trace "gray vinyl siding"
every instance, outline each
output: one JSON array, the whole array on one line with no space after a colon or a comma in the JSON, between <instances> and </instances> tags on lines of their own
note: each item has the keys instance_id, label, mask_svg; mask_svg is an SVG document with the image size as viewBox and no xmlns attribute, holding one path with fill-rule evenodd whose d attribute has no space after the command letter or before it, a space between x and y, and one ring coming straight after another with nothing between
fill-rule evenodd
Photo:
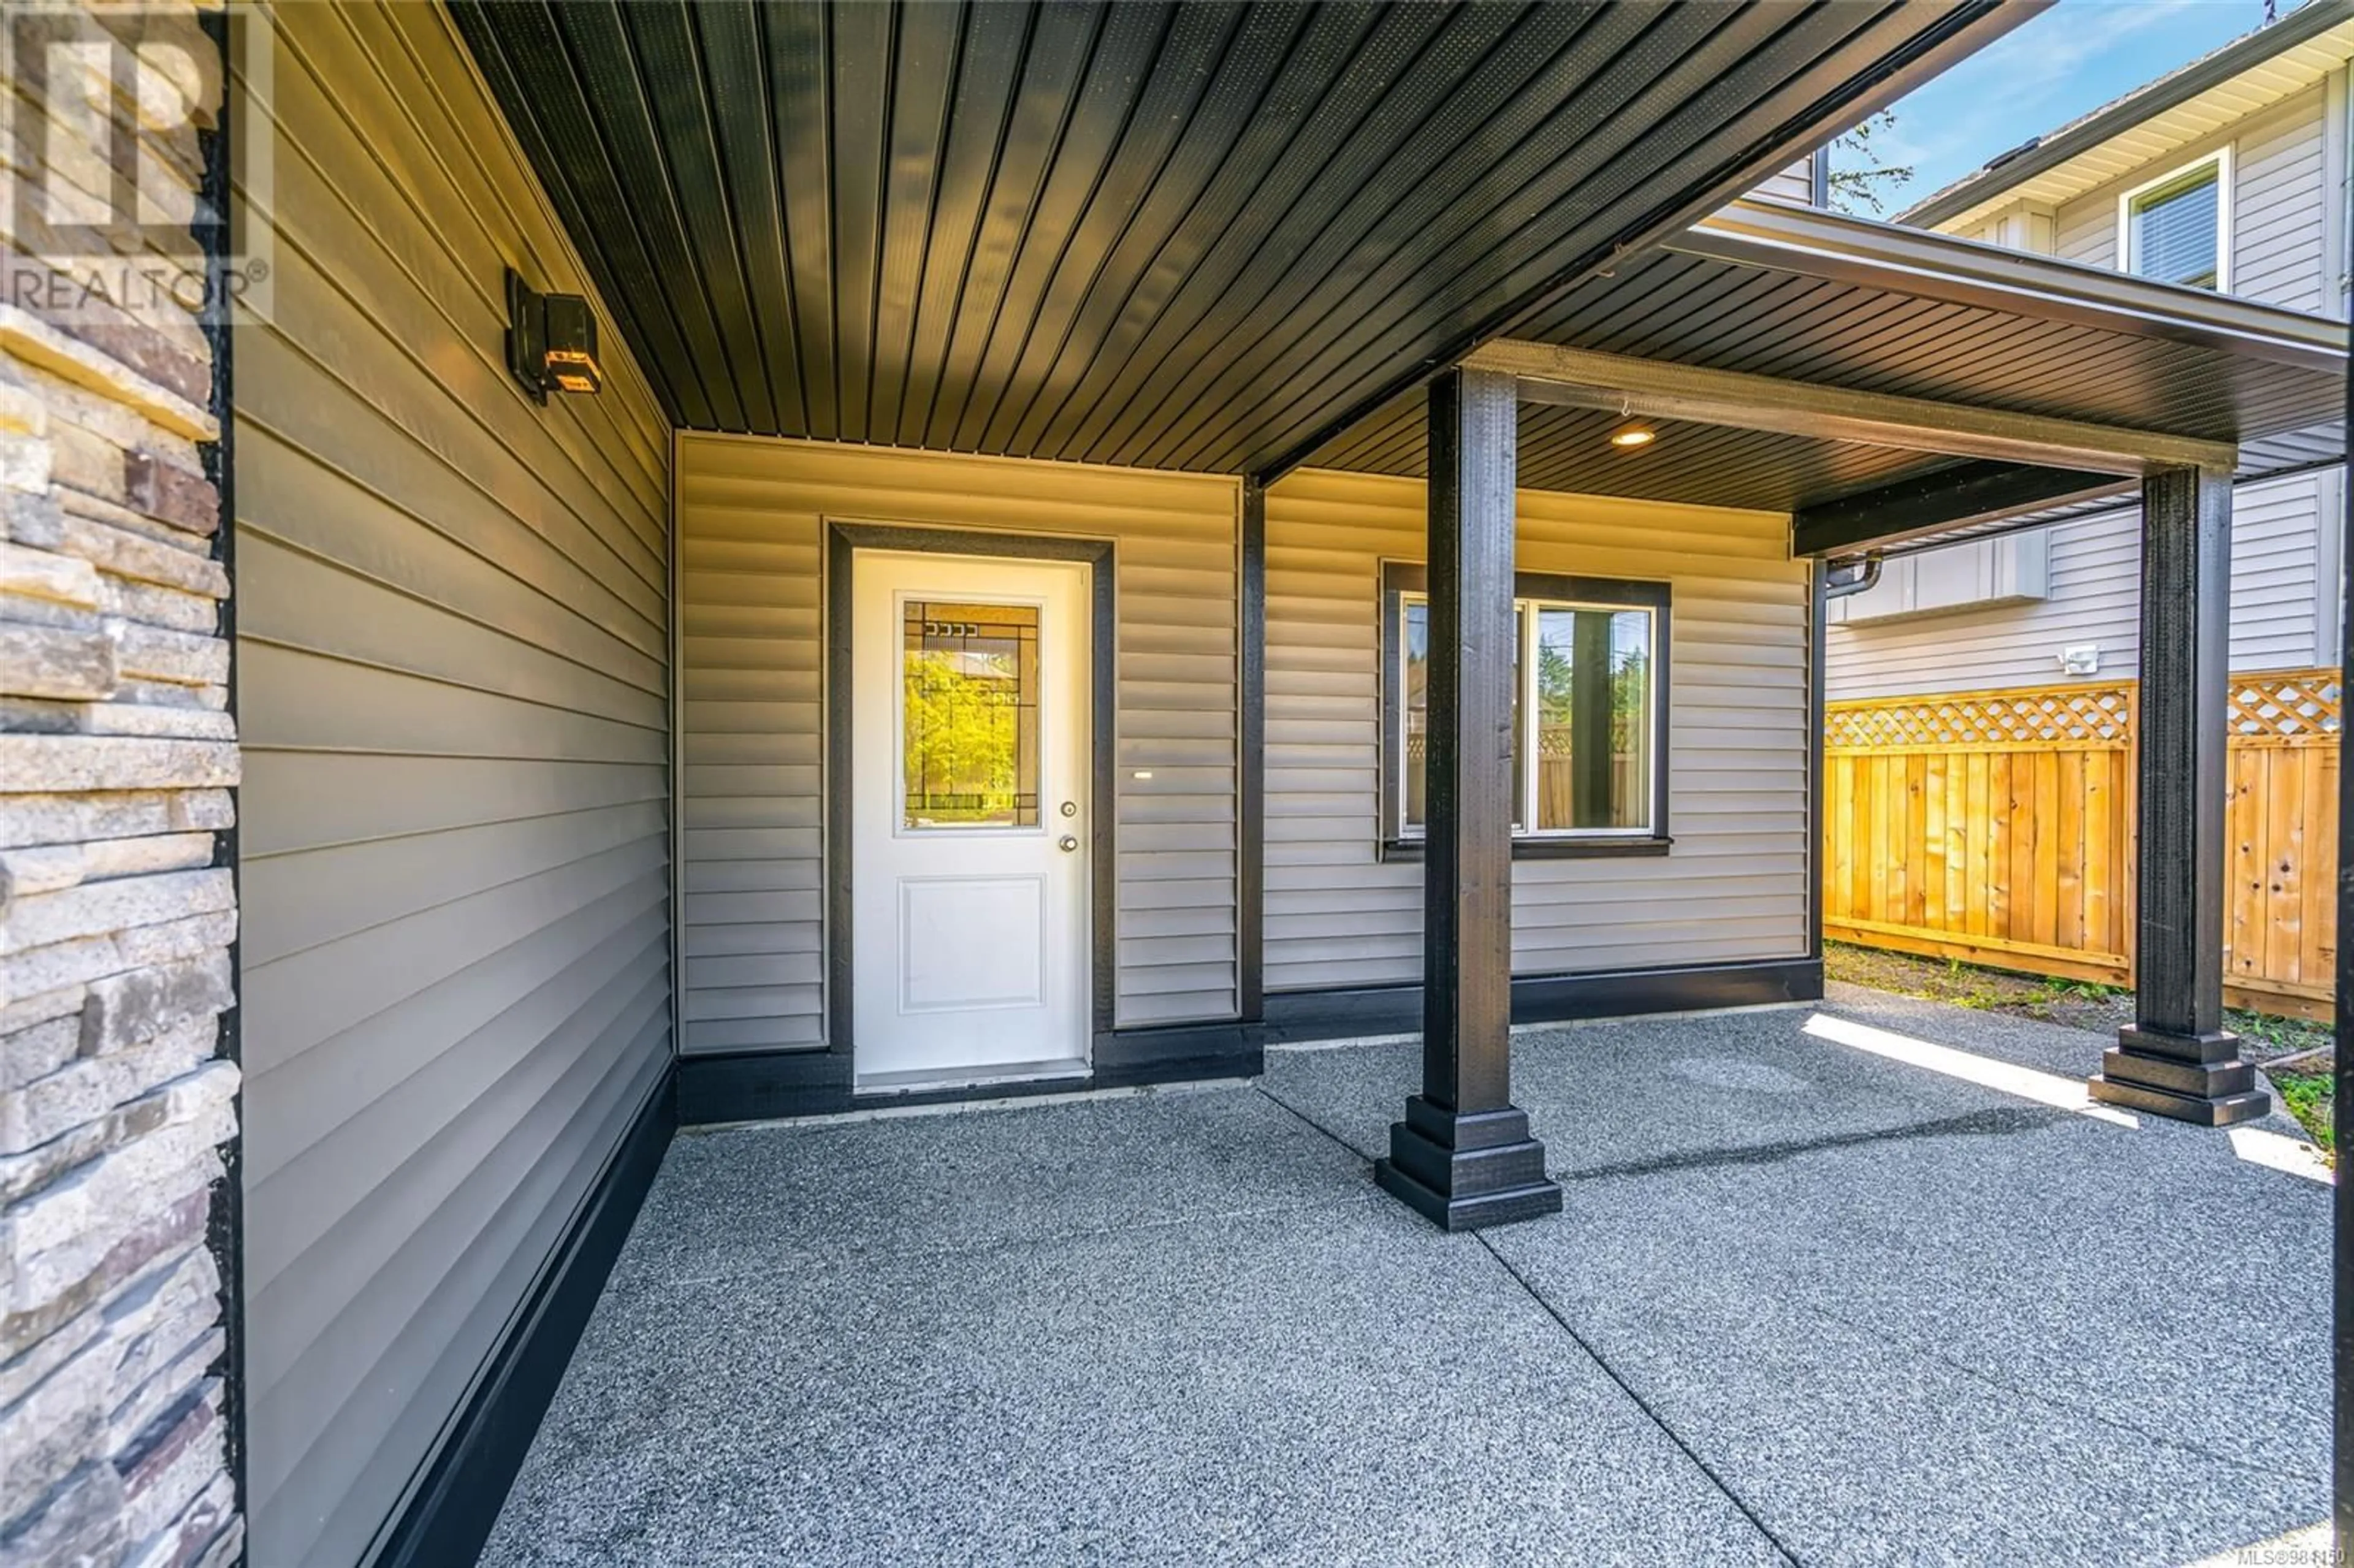
<instances>
[{"instance_id":1,"label":"gray vinyl siding","mask_svg":"<svg viewBox=\"0 0 2354 1568\"><path fill-rule=\"evenodd\" d=\"M2317 88L2276 111L2241 128L2235 144L2232 293L2316 313L2335 303L2326 256L2327 205L2331 198L2324 175L2324 96Z\"/></svg>"},{"instance_id":2,"label":"gray vinyl siding","mask_svg":"<svg viewBox=\"0 0 2354 1568\"><path fill-rule=\"evenodd\" d=\"M1809 157L1777 172L1762 184L1751 194L1810 206L1813 199L1813 163Z\"/></svg>"},{"instance_id":3,"label":"gray vinyl siding","mask_svg":"<svg viewBox=\"0 0 2354 1568\"><path fill-rule=\"evenodd\" d=\"M1236 1016L1237 483L1235 480L809 442L686 434L678 447L684 848L684 1045L688 1053L821 1047L824 1043L822 568L829 521L1108 538L1115 544L1117 610L1117 1020L1124 1027Z\"/></svg>"},{"instance_id":4,"label":"gray vinyl siding","mask_svg":"<svg viewBox=\"0 0 2354 1568\"><path fill-rule=\"evenodd\" d=\"M245 763L242 841L245 1253L251 1556L258 1568L359 1563L429 1457L669 1058L666 575L668 429L608 322L605 392L535 408L502 368L502 269L512 262L546 288L588 287L440 7L302 5L277 14L274 316L237 338L238 652Z\"/></svg>"},{"instance_id":5,"label":"gray vinyl siding","mask_svg":"<svg viewBox=\"0 0 2354 1568\"><path fill-rule=\"evenodd\" d=\"M1808 576L1788 559L1787 516L1521 492L1519 559L1522 569L1669 581L1672 593L1669 726L1673 853L1662 859L1521 862L1514 866L1513 969L1532 974L1802 956L1808 949ZM1270 991L1416 981L1421 974L1421 867L1378 861L1380 561L1423 559L1426 520L1424 485L1414 481L1308 470L1281 480L1267 494L1267 620L1266 984Z\"/></svg>"},{"instance_id":6,"label":"gray vinyl siding","mask_svg":"<svg viewBox=\"0 0 2354 1568\"><path fill-rule=\"evenodd\" d=\"M2211 137L2065 203L2055 214L2056 250L2062 258L2104 267L2117 266L2117 206L2123 193L2228 144L2232 149L2231 293L2302 310L2319 311L2329 305L2326 237L2329 230L2324 144L2325 93L2317 87L2234 127L2230 134Z\"/></svg>"},{"instance_id":7,"label":"gray vinyl siding","mask_svg":"<svg viewBox=\"0 0 2354 1568\"><path fill-rule=\"evenodd\" d=\"M1827 694L1832 700L2068 683L2073 678L2094 683L2133 677L2138 658L2139 513L2132 508L2051 528L2048 597L2041 601L1850 627L1834 624L1827 629ZM2333 488L2330 475L2306 474L2242 487L2235 497L2232 588L2232 668L2242 671L2307 667L2330 656L2320 641L2314 592L2324 528L2338 525L2324 501ZM2063 646L2097 644L2101 667L2094 676L2068 677L2057 661ZM1925 571L1937 557L1934 551L1921 558Z\"/></svg>"},{"instance_id":8,"label":"gray vinyl siding","mask_svg":"<svg viewBox=\"0 0 2354 1568\"><path fill-rule=\"evenodd\" d=\"M2116 192L2112 188L2062 206L2054 216L2055 252L2061 259L2114 270L2117 264L2116 232Z\"/></svg>"}]
</instances>

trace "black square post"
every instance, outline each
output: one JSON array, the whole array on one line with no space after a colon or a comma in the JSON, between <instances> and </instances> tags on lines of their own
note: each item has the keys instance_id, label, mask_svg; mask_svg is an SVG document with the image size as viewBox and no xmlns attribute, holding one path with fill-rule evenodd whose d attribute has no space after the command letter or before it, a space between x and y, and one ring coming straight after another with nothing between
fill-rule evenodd
<instances>
[{"instance_id":1,"label":"black square post","mask_svg":"<svg viewBox=\"0 0 2354 1568\"><path fill-rule=\"evenodd\" d=\"M2264 1115L2270 1104L2221 1018L2229 679L2232 482L2226 473L2180 468L2153 474L2143 483L2136 1014L2089 1086L2096 1100L2209 1126L2227 1126Z\"/></svg>"},{"instance_id":2,"label":"black square post","mask_svg":"<svg viewBox=\"0 0 2354 1568\"><path fill-rule=\"evenodd\" d=\"M1559 1212L1563 1193L1545 1175L1544 1151L1510 1097L1511 828L1515 644L1513 620L1517 391L1511 376L1457 369L1435 380L1429 391L1428 723L1426 769L1424 1086L1392 1129L1389 1156L1374 1166L1378 1183L1447 1230L1465 1230Z\"/></svg>"}]
</instances>

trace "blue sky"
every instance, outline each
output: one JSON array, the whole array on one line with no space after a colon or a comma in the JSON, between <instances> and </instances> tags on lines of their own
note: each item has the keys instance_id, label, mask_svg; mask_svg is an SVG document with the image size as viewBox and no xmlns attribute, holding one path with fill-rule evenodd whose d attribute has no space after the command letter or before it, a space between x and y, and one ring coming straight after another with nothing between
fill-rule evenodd
<instances>
[{"instance_id":1,"label":"blue sky","mask_svg":"<svg viewBox=\"0 0 2354 1568\"><path fill-rule=\"evenodd\" d=\"M1897 122L1879 147L1885 164L1914 165L1914 177L1885 203L1889 215L1940 188L2002 151L2052 130L2261 25L2264 0L2062 0L2050 10L2037 16L1893 106ZM2296 7L2289 0L2281 0L2283 16Z\"/></svg>"}]
</instances>

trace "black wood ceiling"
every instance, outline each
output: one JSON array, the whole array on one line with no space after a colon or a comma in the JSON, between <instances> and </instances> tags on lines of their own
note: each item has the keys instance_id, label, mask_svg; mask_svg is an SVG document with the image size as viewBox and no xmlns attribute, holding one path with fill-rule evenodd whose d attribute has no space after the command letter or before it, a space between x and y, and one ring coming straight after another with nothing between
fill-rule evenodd
<instances>
[{"instance_id":1,"label":"black wood ceiling","mask_svg":"<svg viewBox=\"0 0 2354 1568\"><path fill-rule=\"evenodd\" d=\"M1658 435L1651 445L1626 450L1610 444L1609 433L1626 421L1616 413L1524 403L1520 409L1517 478L1521 487L1683 503L1783 511L1935 470L1950 461L1936 454L1674 420L1644 420ZM1310 457L1310 466L1418 478L1426 476L1426 397L1418 391L1401 396Z\"/></svg>"},{"instance_id":2,"label":"black wood ceiling","mask_svg":"<svg viewBox=\"0 0 2354 1568\"><path fill-rule=\"evenodd\" d=\"M2026 312L1957 302L1933 294L1826 279L1682 252L1672 243L1608 275L1585 280L1511 329L1510 336L1694 366L2222 440L2303 427L2343 400L2329 373L2295 369L2217 346L2137 330L2122 312L2115 328L2061 322Z\"/></svg>"},{"instance_id":3,"label":"black wood ceiling","mask_svg":"<svg viewBox=\"0 0 2354 1568\"><path fill-rule=\"evenodd\" d=\"M2240 354L2223 344L2174 338L2121 313L2110 329L1942 298L1929 284L1919 293L1688 253L1677 240L1577 284L1509 327L1510 336L1633 357L2241 443L2243 478L2334 462L2343 452L2344 370ZM1947 466L1955 460L1922 452L1690 423L1653 421L1659 440L1628 451L1606 440L1620 419L1606 412L1526 404L1520 418L1519 482L1528 487L1692 503L1796 510ZM1426 471L1424 397L1414 392L1394 398L1307 458L1311 466L1422 477Z\"/></svg>"},{"instance_id":4,"label":"black wood ceiling","mask_svg":"<svg viewBox=\"0 0 2354 1568\"><path fill-rule=\"evenodd\" d=\"M725 0L454 0L457 20L636 355L674 418L685 427L1195 470L1257 472L1307 450L1627 247L1674 229L2020 17L1985 0L1535 5L780 4Z\"/></svg>"}]
</instances>

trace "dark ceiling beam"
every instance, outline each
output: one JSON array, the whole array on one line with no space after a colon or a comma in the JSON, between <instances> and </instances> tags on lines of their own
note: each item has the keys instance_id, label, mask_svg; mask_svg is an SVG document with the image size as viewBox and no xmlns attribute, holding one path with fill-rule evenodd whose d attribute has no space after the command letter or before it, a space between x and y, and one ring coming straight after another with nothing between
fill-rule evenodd
<instances>
[{"instance_id":1,"label":"dark ceiling beam","mask_svg":"<svg viewBox=\"0 0 2354 1568\"><path fill-rule=\"evenodd\" d=\"M2237 462L2236 446L2168 433L1677 364L1508 339L1486 345L1465 357L1465 366L1515 376L1523 400L1618 411L1633 417L1691 421L1823 440L2137 476L2179 466L2232 471Z\"/></svg>"},{"instance_id":2,"label":"dark ceiling beam","mask_svg":"<svg viewBox=\"0 0 2354 1568\"><path fill-rule=\"evenodd\" d=\"M1799 510L1793 516L1792 554L1798 557L1840 555L1890 546L2023 511L2134 493L2137 480L2108 473L1969 459L1951 466Z\"/></svg>"}]
</instances>

